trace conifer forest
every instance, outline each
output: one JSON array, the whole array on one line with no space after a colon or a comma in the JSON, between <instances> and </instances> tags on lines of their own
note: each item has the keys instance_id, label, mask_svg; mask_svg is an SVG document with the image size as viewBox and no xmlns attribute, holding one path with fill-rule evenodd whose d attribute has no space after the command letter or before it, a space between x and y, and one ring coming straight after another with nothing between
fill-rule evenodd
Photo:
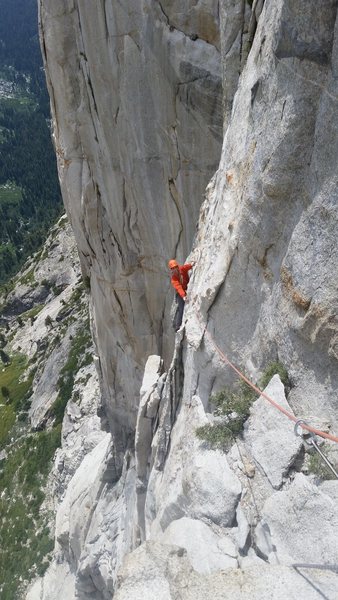
<instances>
[{"instance_id":1,"label":"conifer forest","mask_svg":"<svg viewBox=\"0 0 338 600\"><path fill-rule=\"evenodd\" d=\"M39 44L36 0L0 0L0 198L0 284L4 284L18 269L27 257L41 245L51 224L61 213L61 201L54 150L51 142L49 104Z\"/></svg>"}]
</instances>

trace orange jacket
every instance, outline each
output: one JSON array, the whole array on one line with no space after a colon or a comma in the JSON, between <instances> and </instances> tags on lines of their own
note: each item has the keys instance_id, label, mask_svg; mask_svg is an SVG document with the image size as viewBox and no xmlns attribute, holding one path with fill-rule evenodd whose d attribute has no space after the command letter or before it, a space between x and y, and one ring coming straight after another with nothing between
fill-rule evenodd
<instances>
[{"instance_id":1,"label":"orange jacket","mask_svg":"<svg viewBox=\"0 0 338 600\"><path fill-rule=\"evenodd\" d=\"M174 273L171 278L171 283L174 288L183 299L186 295L186 291L189 279L188 271L192 269L193 265L189 263L178 267L180 275Z\"/></svg>"}]
</instances>

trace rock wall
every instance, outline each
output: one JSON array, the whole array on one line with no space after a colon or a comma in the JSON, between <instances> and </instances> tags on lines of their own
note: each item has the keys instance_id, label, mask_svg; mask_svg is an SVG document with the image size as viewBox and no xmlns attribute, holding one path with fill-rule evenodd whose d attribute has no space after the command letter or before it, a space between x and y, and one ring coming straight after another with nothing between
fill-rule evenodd
<instances>
[{"instance_id":1,"label":"rock wall","mask_svg":"<svg viewBox=\"0 0 338 600\"><path fill-rule=\"evenodd\" d=\"M58 559L70 582L63 596L119 600L191 598L285 598L285 589L301 598L336 597L338 590L336 571L337 484L308 475L306 447L293 433L293 426L262 399L256 400L242 436L226 453L212 449L196 438L195 429L212 421L209 396L237 379L216 350L215 344L255 380L273 360L285 364L291 385L287 398L279 377L272 378L267 391L292 413L337 434L337 174L337 1L325 0L319 9L315 0L221 1L104 2L40 0L41 34L52 105L60 177L67 209L76 235L84 274L89 277L94 308L94 326L104 404L115 445L107 437L89 454L83 471L71 480L57 524ZM173 341L169 323L171 297L165 266L168 255L182 260L192 251L197 262L189 287L184 326ZM60 570L53 564L44 581L49 591ZM115 463L113 454L130 444L130 450ZM47 598L40 581L39 596L31 592L30 600ZM221 124L225 123L222 153L219 163ZM94 467L97 475L87 482L85 473ZM82 511L82 498L87 498L88 512ZM149 356L141 390L142 371Z\"/></svg>"},{"instance_id":2,"label":"rock wall","mask_svg":"<svg viewBox=\"0 0 338 600\"><path fill-rule=\"evenodd\" d=\"M208 188L207 198L201 212L200 223L195 245L199 258L191 293L193 297L188 310L188 341L196 347L201 339L201 325L195 314L235 362L248 370L254 376L276 358L286 365L293 385L290 397L297 414L320 415L324 412L337 427L337 285L338 257L335 240L337 229L337 176L335 167L337 148L337 39L336 2L324 2L319 16L315 2L295 3L277 0L264 5L249 55L238 84L229 125L225 133L220 168ZM194 357L199 394L205 403L211 390L224 384L230 373L218 366L213 347L207 341Z\"/></svg>"},{"instance_id":3,"label":"rock wall","mask_svg":"<svg viewBox=\"0 0 338 600\"><path fill-rule=\"evenodd\" d=\"M222 143L222 92L219 41L218 2L185 2L185 10L177 13L177 2L127 1L122 3L63 0L56 5L52 0L41 0L39 4L42 44L53 117L55 142L63 197L77 239L83 271L90 281L94 307L95 334L100 360L105 406L117 444L126 447L128 435L134 432L139 389L146 357L153 352L160 353L168 366L173 341L169 320L171 300L167 269L167 258L185 259L190 250L206 185L217 167Z\"/></svg>"}]
</instances>

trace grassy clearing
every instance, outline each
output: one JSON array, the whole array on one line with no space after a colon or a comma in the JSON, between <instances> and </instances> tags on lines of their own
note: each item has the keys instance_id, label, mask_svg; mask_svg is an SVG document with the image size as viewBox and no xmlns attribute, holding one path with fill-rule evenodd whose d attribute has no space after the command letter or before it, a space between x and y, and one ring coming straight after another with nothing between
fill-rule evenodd
<instances>
[{"instance_id":1,"label":"grassy clearing","mask_svg":"<svg viewBox=\"0 0 338 600\"><path fill-rule=\"evenodd\" d=\"M0 450L4 448L8 442L11 430L15 423L16 419L16 415L14 410L12 406L8 406L4 405L4 399L2 396L1 400L0 413Z\"/></svg>"},{"instance_id":2,"label":"grassy clearing","mask_svg":"<svg viewBox=\"0 0 338 600\"><path fill-rule=\"evenodd\" d=\"M18 353L10 357L10 364L3 366L0 372L0 389L3 387L8 389L9 393L9 397L8 401L13 407L16 413L27 409L27 397L31 388L32 383L31 376L27 379L21 380L27 367L27 358L23 355Z\"/></svg>"},{"instance_id":3,"label":"grassy clearing","mask_svg":"<svg viewBox=\"0 0 338 600\"><path fill-rule=\"evenodd\" d=\"M6 184L0 185L0 204L19 204L22 200L22 193L21 188L17 186L13 183L8 183Z\"/></svg>"},{"instance_id":4,"label":"grassy clearing","mask_svg":"<svg viewBox=\"0 0 338 600\"><path fill-rule=\"evenodd\" d=\"M16 354L10 358L10 362L7 366L3 366L0 371L0 388L1 392L0 405L0 449L4 448L8 442L13 428L15 424L17 414L22 421L21 416L30 406L29 399L33 377L32 373L28 378L22 380L27 367L27 360L25 356L21 354Z\"/></svg>"}]
</instances>

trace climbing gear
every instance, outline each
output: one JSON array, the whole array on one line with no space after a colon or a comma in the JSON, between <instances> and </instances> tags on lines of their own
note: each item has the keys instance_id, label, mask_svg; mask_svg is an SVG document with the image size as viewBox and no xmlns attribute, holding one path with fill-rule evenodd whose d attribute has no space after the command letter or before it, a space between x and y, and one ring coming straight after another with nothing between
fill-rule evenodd
<instances>
[{"instance_id":1,"label":"climbing gear","mask_svg":"<svg viewBox=\"0 0 338 600\"><path fill-rule=\"evenodd\" d=\"M294 563L289 566L291 566L296 569L296 570L300 568L324 570L329 570L334 572L338 574L338 564L326 564L306 563Z\"/></svg>"},{"instance_id":2,"label":"climbing gear","mask_svg":"<svg viewBox=\"0 0 338 600\"><path fill-rule=\"evenodd\" d=\"M180 327L182 323L184 308L184 300L177 292L175 295L175 310L174 315L172 321L172 325L175 331L176 333Z\"/></svg>"},{"instance_id":3,"label":"climbing gear","mask_svg":"<svg viewBox=\"0 0 338 600\"><path fill-rule=\"evenodd\" d=\"M171 276L171 283L174 288L179 295L183 298L185 298L186 294L187 287L189 282L189 276L188 272L192 269L193 265L191 263L187 263L181 266L178 266L177 270L174 271Z\"/></svg>"},{"instance_id":4,"label":"climbing gear","mask_svg":"<svg viewBox=\"0 0 338 600\"><path fill-rule=\"evenodd\" d=\"M338 474L332 464L320 449L318 445L317 440L315 434L311 431L308 432L308 438L304 437L303 432L299 432L298 428L302 425L308 425L304 420L298 419L294 427L294 431L295 435L301 437L306 444L311 447L315 448L315 449L327 466L332 472L338 480Z\"/></svg>"},{"instance_id":5,"label":"climbing gear","mask_svg":"<svg viewBox=\"0 0 338 600\"><path fill-rule=\"evenodd\" d=\"M207 330L207 324L204 325L198 311L196 311L197 317L200 322L204 335L209 339L219 355L222 361L226 364L249 386L259 395L263 397L272 405L286 416L293 422L301 421L294 415L281 406L276 402L265 392L261 390L246 377L227 357L217 345L210 334ZM320 430L316 429L304 422L300 422L299 425L305 430L313 433L323 438L328 439L338 444L338 437Z\"/></svg>"},{"instance_id":6,"label":"climbing gear","mask_svg":"<svg viewBox=\"0 0 338 600\"><path fill-rule=\"evenodd\" d=\"M178 262L174 259L170 259L168 263L168 267L171 269L178 267L179 267L179 266Z\"/></svg>"}]
</instances>

